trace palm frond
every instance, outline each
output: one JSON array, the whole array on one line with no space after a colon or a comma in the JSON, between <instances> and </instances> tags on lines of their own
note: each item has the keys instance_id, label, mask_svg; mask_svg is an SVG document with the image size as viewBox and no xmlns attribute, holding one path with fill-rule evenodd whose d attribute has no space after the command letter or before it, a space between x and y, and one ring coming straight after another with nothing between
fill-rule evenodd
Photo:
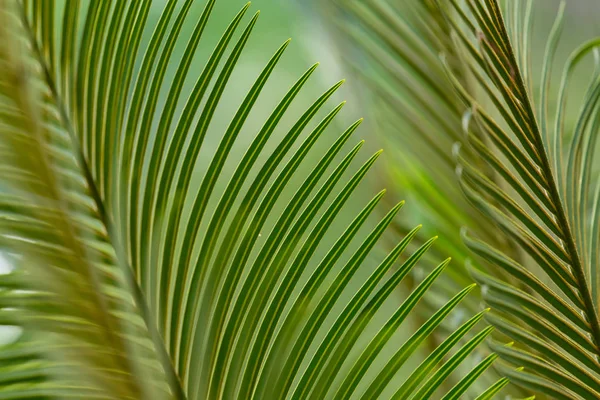
<instances>
[{"instance_id":1,"label":"palm frond","mask_svg":"<svg viewBox=\"0 0 600 400\"><path fill-rule=\"evenodd\" d=\"M165 378L146 328L132 299L126 278L118 267L115 251L107 244L106 230L99 223L99 217L84 177L73 154L77 154L68 135L61 127L60 117L51 103L52 95L45 81L44 70L37 62L15 4L3 3L2 18L2 139L2 250L11 250L15 270L2 279L2 301L3 323L22 326L32 332L1 350L5 372L12 372L13 377L4 381L2 395L8 398L15 396L38 397L98 396L96 388L101 387L119 397L152 397L151 392L168 394ZM27 348L30 357L15 358L14 353L22 353ZM139 376L140 380L130 380L128 376Z\"/></svg>"},{"instance_id":2,"label":"palm frond","mask_svg":"<svg viewBox=\"0 0 600 400\"><path fill-rule=\"evenodd\" d=\"M485 326L473 339L460 343L484 316L480 312L459 327L402 385L392 379L425 340L473 289L471 285L455 294L387 358L385 352L403 322L450 262L442 261L382 323L374 316L386 314L385 302L432 245L433 238L411 252L406 250L420 227L412 229L371 272L366 261L404 203L397 204L360 240L384 192L377 193L342 231L336 242L331 227L381 152L365 160L339 190L335 190L356 162L362 142L347 150L345 145L362 121L350 125L315 163L308 157L344 104L337 105L311 129L311 122L343 82L336 83L313 102L270 153L266 147L276 127L316 67L310 67L280 101L242 156L236 158L232 148L289 41L275 52L235 112L199 180L194 180L200 153L224 91L257 22L258 13L251 18L225 58L249 7L245 5L228 26L189 94L184 89L193 58L216 2L207 1L179 60L173 55L194 1L167 1L156 24L149 23L150 1L80 3L79 1L3 1L1 12L0 62L1 136L0 247L16 267L0 281L0 322L23 327L25 333L15 342L0 348L0 396L7 398L268 398L345 397L364 392L370 396L399 389L407 395L419 389L433 393L492 330ZM489 366L495 355L482 361L446 395L456 398ZM367 278L353 291L359 271L366 271ZM237 165L228 177L223 169L233 158ZM504 379L488 389L490 395L507 383ZM455 345L460 349L446 362L441 361ZM173 78L168 80L167 66L176 66ZM151 32L147 46L141 46L145 31ZM397 262L405 251L410 253L403 262ZM221 192L217 182L227 180Z\"/></svg>"},{"instance_id":3,"label":"palm frond","mask_svg":"<svg viewBox=\"0 0 600 400\"><path fill-rule=\"evenodd\" d=\"M503 231L528 257L519 261L487 242L465 232L465 242L480 259L512 278L494 277L475 266L471 267L473 277L485 287L484 298L494 311L487 318L498 330L514 340L519 346L506 347L495 343L491 346L501 357L525 370L511 370L508 374L513 382L553 398L595 398L599 396L598 365L600 332L596 277L598 236L593 193L597 185L592 178L599 120L598 105L599 84L597 71L588 70L592 84L583 97L574 126L568 130L565 126L568 86L575 67L585 56L595 51L600 42L595 38L576 49L566 63L558 89L558 101L555 114L550 112L551 74L562 24L563 4L548 38L538 91L534 91L530 43L531 2L509 3L503 11L496 0L468 1L462 6L452 0L452 10L446 14L458 46L464 50L464 60L480 84L477 90L466 88L447 67L448 74L460 97L471 110L466 133L471 147L502 179L495 183L458 152L460 183L468 199ZM478 137L473 130L484 134Z\"/></svg>"},{"instance_id":4,"label":"palm frond","mask_svg":"<svg viewBox=\"0 0 600 400\"><path fill-rule=\"evenodd\" d=\"M397 125L381 123L380 132L401 142L401 154L414 152L421 161L420 176L441 176L451 171L446 142L454 141L461 186L471 204L490 218L483 222L459 201L450 208L473 230L464 233L464 241L484 265L475 266L467 262L474 278L483 285L482 294L494 312L485 317L518 344L511 347L493 344L494 351L520 369L499 369L526 388L557 398L597 398L598 363L597 281L599 186L594 181L598 162L594 160L598 127L598 38L584 43L567 59L557 88L553 88L557 49L562 28L564 4L560 5L557 18L549 34L540 70L532 68L532 40L534 9L533 2L507 2L504 11L495 0L439 1L375 1L328 1L338 18L342 41L350 44L352 50L344 53L366 85L390 104L380 115L383 121L397 121L409 130L396 135ZM596 69L588 69L590 88L575 99L571 83L576 73L584 72L593 53ZM424 200L442 221L438 226L456 228L442 203ZM457 104L444 89L453 86L463 104ZM427 192L421 183L412 186L417 197ZM438 188L451 196L455 185L448 176L449 189ZM495 223L506 235L491 235L497 229L488 223ZM356 66L356 52L359 48L362 61ZM437 60L437 53L444 54L441 65ZM555 110L551 108L554 98L558 98ZM420 164L411 159L407 165Z\"/></svg>"}]
</instances>

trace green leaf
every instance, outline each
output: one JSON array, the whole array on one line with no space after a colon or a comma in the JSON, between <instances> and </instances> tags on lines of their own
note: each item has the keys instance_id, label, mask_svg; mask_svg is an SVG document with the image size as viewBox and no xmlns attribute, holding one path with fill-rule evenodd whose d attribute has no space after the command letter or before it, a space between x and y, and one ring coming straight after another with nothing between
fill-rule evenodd
<instances>
[{"instance_id":1,"label":"green leaf","mask_svg":"<svg viewBox=\"0 0 600 400\"><path fill-rule=\"evenodd\" d=\"M323 396L370 382L368 372L379 366L374 360L450 262L444 260L414 290L385 325L374 318L399 285L430 250L434 238L409 249L421 226L413 229L371 271L370 266L404 202L396 203L368 234L363 234L386 191L380 191L353 217L348 207L382 151L361 160L362 142L346 147L363 120L353 123L325 150L322 143L345 102L334 107L312 127L313 121L344 81L337 82L295 116L296 99L317 66L313 65L291 86L242 153L236 147L290 41L277 49L238 106L224 97L243 61L260 13L246 19L249 3L236 14L209 56L193 87L187 88L194 60L218 3L208 0L196 21L189 21L198 2L167 0L157 21L151 18L151 1L98 2L15 0L0 4L0 255L6 256L14 270L0 278L0 324L19 327L21 334L11 343L0 346L0 398L83 398L180 399ZM370 392L380 392L404 362L473 289L459 283L436 296L447 303L419 328L377 377ZM420 372L422 379L482 317L478 313L433 351ZM220 108L227 107L234 115L217 140L216 150L208 151L205 140ZM335 378L346 359L353 362L351 370L338 378L352 383L341 387ZM274 134L288 120L296 121L281 138ZM350 216L351 223L340 234L332 227ZM350 350L363 351L359 361L347 358ZM371 322L378 329L375 334L365 328ZM477 376L472 372L462 389ZM413 390L421 378L412 377Z\"/></svg>"},{"instance_id":2,"label":"green leaf","mask_svg":"<svg viewBox=\"0 0 600 400\"><path fill-rule=\"evenodd\" d=\"M469 0L463 6L454 1L446 16L456 33L457 46L465 46L464 62L469 64L478 83L475 87L467 86L446 62L446 71L458 95L472 111L471 120L475 123L464 127L471 146L492 171L478 167L469 157L470 152L456 152L461 186L468 200L500 229L513 246L522 250L522 255L510 254L489 241L465 236L464 241L486 268L471 267L472 275L485 288L483 298L498 315L489 315L485 318L514 340L525 346L525 350L498 350L500 357L516 365L530 367L539 361L531 371L510 370L511 381L526 388L559 398L590 398L598 396L598 387L600 331L593 246L598 242L594 232L597 220L590 219L592 191L591 173L595 148L594 132L599 125L598 103L600 94L597 69L588 69L591 83L589 90L577 95L580 99L567 100L567 93L576 94L568 88L575 69L589 53L597 52L598 39L591 39L576 49L566 61L557 94L551 90L552 75L562 23L564 4L559 7L557 17L548 39L540 73L539 93L533 90L534 73L530 55L532 2L508 3L502 11L497 0ZM567 128L565 122L568 105L577 101L582 104L573 116L574 126ZM551 100L558 99L553 113Z\"/></svg>"},{"instance_id":3,"label":"green leaf","mask_svg":"<svg viewBox=\"0 0 600 400\"><path fill-rule=\"evenodd\" d=\"M447 379L449 375L466 357L478 345L492 332L493 327L487 327L474 336L466 343L437 371L424 383L416 394L411 397L417 399L430 397L439 387L442 382ZM460 392L466 388L468 382L477 377L481 370L487 368L496 355L491 354L457 384L447 395L453 395ZM394 398L399 399L395 394Z\"/></svg>"},{"instance_id":4,"label":"green leaf","mask_svg":"<svg viewBox=\"0 0 600 400\"><path fill-rule=\"evenodd\" d=\"M387 363L383 370L375 379L371 384L364 395L371 397L380 395L382 391L394 376L396 372L404 363L408 358L422 343L443 320L476 285L473 285L464 289L460 292L423 324L402 346Z\"/></svg>"}]
</instances>

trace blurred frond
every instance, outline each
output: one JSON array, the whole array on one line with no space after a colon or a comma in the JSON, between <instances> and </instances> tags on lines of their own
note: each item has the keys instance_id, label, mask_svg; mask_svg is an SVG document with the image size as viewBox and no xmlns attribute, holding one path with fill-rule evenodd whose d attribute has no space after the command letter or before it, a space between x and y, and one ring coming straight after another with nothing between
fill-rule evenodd
<instances>
[{"instance_id":1,"label":"blurred frond","mask_svg":"<svg viewBox=\"0 0 600 400\"><path fill-rule=\"evenodd\" d=\"M102 224L68 134L62 127L61 117L54 106L51 91L46 82L45 70L37 60L36 50L29 41L17 5L11 2L3 2L1 11L0 49L1 130L0 145L2 174L0 228L0 249L7 253L14 267L12 272L2 276L0 296L2 324L23 326L27 332L18 341L0 348L2 363L2 397L69 397L74 396L93 397L111 395L124 398L161 398L168 392L163 371L148 333L131 296L127 280L119 268L116 255L108 243L107 233Z\"/></svg>"},{"instance_id":2,"label":"blurred frond","mask_svg":"<svg viewBox=\"0 0 600 400\"><path fill-rule=\"evenodd\" d=\"M425 221L425 227L416 238L415 243L427 241L428 235L440 234L440 242L428 263L432 267L440 254L449 254L456 260L440 287L439 292L449 293L473 281L463 266L470 255L461 238L460 230L463 225L473 226L478 234L514 258L521 259L521 253L511 242L496 234L494 225L486 220L482 220L478 212L465 198L461 192L456 173L456 161L453 156L453 148L462 144L463 156L476 166L487 172L492 170L468 146L467 136L463 134L463 126L469 123L468 108L454 92L451 82L447 78L440 54L444 55L447 66L459 82L466 88L473 88L477 82L472 72L462 59L462 49L452 38L452 26L445 17L451 3L419 0L333 0L318 3L341 49L341 58L362 84L364 105L371 114L370 122L378 138L392 154L384 165L380 165L380 181L397 193L410 198L411 218L393 224L394 231L401 236L409 230L411 221ZM427 294L426 309L435 310L441 305L437 290ZM480 298L473 296L463 307L472 312L480 307ZM473 132L483 143L488 141L472 126ZM434 348L443 339L444 335L432 340ZM494 181L496 177L492 171L489 178ZM413 288L413 282L407 281L408 288Z\"/></svg>"},{"instance_id":3,"label":"blurred frond","mask_svg":"<svg viewBox=\"0 0 600 400\"><path fill-rule=\"evenodd\" d=\"M481 224L477 213L464 198L457 183L452 149L456 142L466 144L466 137L462 133L467 108L453 92L452 86L446 77L439 55L444 54L448 64L459 81L467 87L472 87L474 78L468 67L461 62L459 49L451 38L451 27L444 17L445 5L438 5L433 1L401 0L397 1L377 0L370 1L334 0L323 3L336 27L334 33L343 47L342 57L363 84L369 96L368 102L377 136L394 155L381 169L384 182L395 190L416 200L414 218L427 222L424 233L442 235L439 251L451 254L461 266L469 255L460 238L460 227L466 224ZM482 224L479 232L509 252L510 244L496 238L490 230L491 224ZM455 273L456 282L469 282L461 278L461 273ZM399 225L398 230L403 232L411 228ZM478 166L485 167L479 160L475 160Z\"/></svg>"}]
</instances>

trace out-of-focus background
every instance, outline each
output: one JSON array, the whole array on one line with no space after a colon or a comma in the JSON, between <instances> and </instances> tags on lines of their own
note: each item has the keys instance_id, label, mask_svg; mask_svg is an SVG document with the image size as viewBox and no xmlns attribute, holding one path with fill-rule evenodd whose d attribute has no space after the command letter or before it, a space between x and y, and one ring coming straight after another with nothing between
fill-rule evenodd
<instances>
[{"instance_id":1,"label":"out-of-focus background","mask_svg":"<svg viewBox=\"0 0 600 400\"><path fill-rule=\"evenodd\" d=\"M293 105L288 115L297 116L321 93L340 79L348 79L317 117L316 121L342 100L348 102L329 131L325 134L321 150L349 124L363 116L365 121L354 136L366 140L365 154L386 146L378 165L380 173L370 181L380 186L389 186L385 180L394 178L385 173L396 163L398 155L381 136L381 127L386 121L382 120L381 114L375 115L373 95L354 75L346 60L350 58L360 63L361 53L348 54L348 47L342 47L332 33L343 20L331 21L331 16L324 13L325 5L333 0L254 0L249 13L261 10L261 15L224 95L225 100L221 104L211 128L214 140L209 140L203 150L208 154L215 149L219 134L224 130L240 102L269 58L285 40L291 37L292 41L262 93L236 145L237 151L242 151L253 137L270 112L296 79L315 62L321 63ZM595 0L566 0L564 29L558 52L559 63L564 63L572 50L583 41L600 33L600 4ZM222 0L217 3L195 61L199 74L207 56L219 38L224 28L244 4L237 0ZM537 72L535 65L541 61L548 32L555 18L559 0L539 0L534 2L534 17L532 51L534 66L534 77ZM577 74L571 87L574 92L588 86L589 82L587 74ZM412 213L402 212L415 216L414 224L423 222L416 205L409 202L406 206ZM392 201L411 198L410 193L405 193L399 188L395 188ZM276 132L282 136L295 120L288 117ZM155 19L162 8L161 1L155 1ZM199 1L194 13L199 17L203 5ZM396 126L396 135L402 135L403 126ZM558 66L553 71L557 79L562 70ZM366 196L376 192L368 191L358 191ZM194 81L193 73L189 80L189 90ZM235 162L226 164L231 169L235 167ZM201 162L210 159L200 156ZM181 43L178 49L182 50L185 43Z\"/></svg>"}]
</instances>

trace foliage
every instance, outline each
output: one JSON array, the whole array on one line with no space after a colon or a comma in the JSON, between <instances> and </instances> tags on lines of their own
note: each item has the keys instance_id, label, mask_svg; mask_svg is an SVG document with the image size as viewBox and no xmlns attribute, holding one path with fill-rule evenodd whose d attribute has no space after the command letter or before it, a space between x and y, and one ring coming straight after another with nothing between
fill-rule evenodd
<instances>
[{"instance_id":1,"label":"foliage","mask_svg":"<svg viewBox=\"0 0 600 400\"><path fill-rule=\"evenodd\" d=\"M526 367L525 371L509 372L514 381L523 386L556 398L594 398L600 395L597 377L600 370L598 365L600 330L598 315L597 265L598 231L598 186L591 178L596 139L600 120L598 110L599 82L595 71L591 76L591 85L584 98L573 132L566 132L564 121L568 83L573 70L585 55L591 53L600 43L598 39L591 40L575 50L567 61L558 90L556 116L553 121L549 111L550 75L561 26L563 4L548 40L542 69L539 95L533 89L528 20L522 21L520 7L511 3L504 15L495 1L470 7L475 22L469 23L456 5L457 17L449 19L457 29L457 37L465 47L466 61L477 77L482 89L489 98L494 116L458 84L453 82L462 99L472 107L471 120L484 134L481 139L467 131L470 145L493 169L503 183L495 184L459 156L461 185L467 197L482 213L496 222L499 229L528 255L528 260L519 262L489 244L465 234L465 242L473 252L494 265L502 274L498 280L477 268L472 269L473 278L486 285L485 300L499 313L490 315L489 320L502 332L525 347L507 347L491 344L506 360Z\"/></svg>"},{"instance_id":2,"label":"foliage","mask_svg":"<svg viewBox=\"0 0 600 400\"><path fill-rule=\"evenodd\" d=\"M354 123L311 165L308 154L344 104L334 107L306 136L302 133L342 82L331 87L310 105L271 152L265 151L275 128L317 65L308 69L281 100L239 160L231 176L225 176L224 167L243 126L289 41L275 52L235 112L197 183L192 177L216 108L259 16L257 12L238 35L248 4L235 16L211 54L190 93L182 89L215 3L208 0L179 60L173 54L186 18L196 1L167 1L157 23L149 23L150 1L89 2L5 1L0 8L0 146L2 178L0 195L0 247L15 268L0 280L0 322L24 329L16 341L0 347L0 395L4 398L265 398L348 397L361 391L365 397L378 397L386 388L398 398L423 398L436 393L449 375L493 330L486 326L466 341L466 335L484 317L481 311L459 326L410 373L397 380L395 375L424 341L471 291L473 284L457 291L398 347L392 339L409 314L450 262L445 260L426 276L390 315L385 315L383 303L434 243L431 238L412 251L405 250L420 227L411 229L352 292L349 285L404 203L397 204L360 240L370 215L383 196L382 191L363 207L330 248L321 248L329 228L380 153L373 155L336 191L363 143L342 150L361 122ZM458 398L496 358L492 353L444 394L446 399ZM503 378L479 396L488 399L507 383ZM295 175L301 181L289 199L282 195ZM176 71L170 81L166 79L169 66ZM445 363L443 359L458 345L458 349ZM221 193L217 182L226 181Z\"/></svg>"},{"instance_id":3,"label":"foliage","mask_svg":"<svg viewBox=\"0 0 600 400\"><path fill-rule=\"evenodd\" d=\"M457 142L463 145L463 155L479 168L485 168L485 163L475 159L462 132L463 117L468 109L456 96L438 55L443 53L457 80L467 87L473 86L468 69L460 60L460 51L452 40L451 27L443 14L447 11L434 2L417 0L385 1L368 1L340 0L318 3L322 11L336 25L332 32L342 50L340 54L345 64L364 85L364 92L372 94L365 104L369 109L373 127L386 148L395 154L384 165L378 164L383 182L397 192L414 200L410 205L413 215L392 225L395 232L401 236L410 230L410 218L428 221L414 241L426 241L429 235L440 235L440 244L433 252L450 254L456 262L452 265L441 289L450 293L463 285L473 282L464 266L470 254L461 239L460 230L466 224L475 227L478 234L512 256L519 257L510 243L495 233L494 225L481 217L462 195L455 173L456 160L452 157L452 148ZM480 307L480 296L472 296L460 306L472 312ZM426 298L427 307L434 310L439 307L440 299L433 291ZM434 348L444 336L430 339ZM414 283L407 281L407 287L411 289ZM481 382L482 386L493 381Z\"/></svg>"},{"instance_id":4,"label":"foliage","mask_svg":"<svg viewBox=\"0 0 600 400\"><path fill-rule=\"evenodd\" d=\"M458 183L471 205L488 218L483 222L452 196L453 187L440 190L454 202L443 207L430 199L428 210L438 211L440 229L455 226L455 216L472 229L463 231L463 240L476 258L464 260L473 278L482 285L482 296L493 311L485 317L503 335L496 335L490 347L517 370L497 362L498 371L518 385L541 396L566 399L599 397L599 343L597 266L600 235L598 231L600 189L595 170L599 119L598 38L588 41L573 51L555 84L552 73L562 26L564 3L560 8L554 25L549 33L542 62L532 62L533 2L506 2L504 9L497 0L382 1L347 1L334 1L343 33L354 32L350 45L371 56L369 68L359 68L364 82L376 93L387 93L392 109L385 110L382 119L402 118L413 137L394 127L381 129L384 134L412 147L400 148L402 156L418 155L416 163L431 181L445 181L451 163L457 163ZM590 77L589 90L575 94L570 85L574 74L585 71ZM592 71L583 61L594 52L596 69ZM448 85L452 86L462 106L449 98ZM566 123L566 113L577 113L572 127ZM448 142L454 142L454 161L449 159ZM424 148L434 155L422 157ZM457 137L459 120L463 134ZM414 187L415 197L424 192ZM444 215L446 207L453 211ZM509 339L513 345L502 344Z\"/></svg>"}]
</instances>

